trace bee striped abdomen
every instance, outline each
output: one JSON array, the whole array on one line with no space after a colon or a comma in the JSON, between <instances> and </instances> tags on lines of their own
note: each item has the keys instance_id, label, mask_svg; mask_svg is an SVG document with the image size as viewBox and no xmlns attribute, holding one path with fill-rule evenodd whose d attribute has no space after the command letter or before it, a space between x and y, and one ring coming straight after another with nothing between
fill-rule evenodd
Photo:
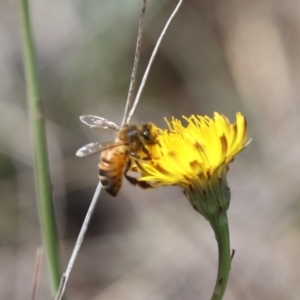
<instances>
[{"instance_id":1,"label":"bee striped abdomen","mask_svg":"<svg viewBox=\"0 0 300 300\"><path fill-rule=\"evenodd\" d=\"M100 158L99 167L99 178L102 185L106 192L113 196L117 195L122 185L123 173L128 157L127 151L122 151L121 146L116 148L110 149L103 151Z\"/></svg>"}]
</instances>

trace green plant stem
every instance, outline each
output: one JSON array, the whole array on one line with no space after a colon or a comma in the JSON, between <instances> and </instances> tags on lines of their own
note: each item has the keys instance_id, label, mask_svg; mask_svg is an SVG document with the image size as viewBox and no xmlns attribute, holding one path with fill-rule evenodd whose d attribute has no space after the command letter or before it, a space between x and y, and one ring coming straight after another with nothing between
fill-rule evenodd
<instances>
[{"instance_id":1,"label":"green plant stem","mask_svg":"<svg viewBox=\"0 0 300 300\"><path fill-rule=\"evenodd\" d=\"M218 245L219 257L218 274L214 291L211 300L221 300L225 292L229 276L231 265L231 256L230 241L228 221L227 217L226 212L219 212L209 219L210 223L214 231L215 235Z\"/></svg>"},{"instance_id":2,"label":"green plant stem","mask_svg":"<svg viewBox=\"0 0 300 300\"><path fill-rule=\"evenodd\" d=\"M58 251L57 236L52 196L52 191L48 158L44 122L37 72L36 58L30 22L30 18L28 0L19 0L19 4L21 16L21 23L23 42L23 51L27 93L29 114L32 130L34 150L35 166L36 183L38 199L39 215L44 246L50 272L51 276L51 283L53 295L59 285L60 277Z\"/></svg>"}]
</instances>

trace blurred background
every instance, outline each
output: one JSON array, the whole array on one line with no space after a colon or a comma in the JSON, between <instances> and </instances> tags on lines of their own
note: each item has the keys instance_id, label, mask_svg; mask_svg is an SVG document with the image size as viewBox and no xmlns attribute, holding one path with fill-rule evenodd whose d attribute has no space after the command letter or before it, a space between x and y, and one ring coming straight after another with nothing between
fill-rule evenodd
<instances>
[{"instance_id":1,"label":"blurred background","mask_svg":"<svg viewBox=\"0 0 300 300\"><path fill-rule=\"evenodd\" d=\"M157 55L133 122L151 121L164 128L163 117L197 114L212 116L214 111L224 113L233 122L238 111L246 116L252 142L248 148L237 156L228 174L232 195L229 217L232 247L236 250L225 300L299 299L300 265L300 179L300 2L295 0L287 1L236 1L186 0L171 25ZM38 53L40 82L47 122L47 133L55 206L59 231L62 269L66 266L80 228L98 182L98 155L82 159L75 157L76 150L89 142L114 139L91 130L78 120L81 114L92 114L105 117L117 123L121 122L132 68L141 0L39 1L31 0L33 26ZM102 192L88 232L73 270L67 289L68 299L120 299L125 300L210 299L217 275L217 245L208 222L193 210L179 188L162 188L146 192L124 181L121 192L115 199ZM32 150L25 89L20 38L18 6L16 1L1 0L0 5L0 256L0 299L29 299L37 248L41 245L36 203ZM177 2L173 0L151 0L147 8L139 72L141 78L159 34ZM51 299L46 264L44 260L38 290L38 299Z\"/></svg>"}]
</instances>

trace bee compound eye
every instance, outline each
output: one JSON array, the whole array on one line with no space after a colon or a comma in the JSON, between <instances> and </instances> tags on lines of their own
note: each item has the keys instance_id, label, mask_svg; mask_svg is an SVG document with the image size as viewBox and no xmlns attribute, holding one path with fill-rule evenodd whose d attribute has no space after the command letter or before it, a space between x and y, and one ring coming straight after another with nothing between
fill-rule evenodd
<instances>
[{"instance_id":1,"label":"bee compound eye","mask_svg":"<svg viewBox=\"0 0 300 300\"><path fill-rule=\"evenodd\" d=\"M143 137L145 141L149 141L150 139L150 133L148 129L147 129L143 131Z\"/></svg>"}]
</instances>

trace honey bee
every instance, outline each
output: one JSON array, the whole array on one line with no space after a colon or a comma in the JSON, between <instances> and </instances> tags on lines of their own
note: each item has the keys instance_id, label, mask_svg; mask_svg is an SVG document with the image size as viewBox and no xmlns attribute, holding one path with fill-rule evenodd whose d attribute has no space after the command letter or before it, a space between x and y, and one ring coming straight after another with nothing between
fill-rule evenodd
<instances>
[{"instance_id":1,"label":"honey bee","mask_svg":"<svg viewBox=\"0 0 300 300\"><path fill-rule=\"evenodd\" d=\"M79 117L83 123L94 129L99 129L116 133L117 137L115 142L93 143L88 144L79 149L76 153L77 156L82 157L101 152L99 166L99 178L102 185L106 192L112 196L116 196L121 188L122 182L123 174L128 181L145 189L152 187L145 182L139 182L136 178L132 177L127 174L131 166L133 159L151 160L151 155L147 147L148 146L157 144L157 137L160 130L152 123L146 123L127 125L121 127L110 121L101 117L90 115L84 115Z\"/></svg>"}]
</instances>

